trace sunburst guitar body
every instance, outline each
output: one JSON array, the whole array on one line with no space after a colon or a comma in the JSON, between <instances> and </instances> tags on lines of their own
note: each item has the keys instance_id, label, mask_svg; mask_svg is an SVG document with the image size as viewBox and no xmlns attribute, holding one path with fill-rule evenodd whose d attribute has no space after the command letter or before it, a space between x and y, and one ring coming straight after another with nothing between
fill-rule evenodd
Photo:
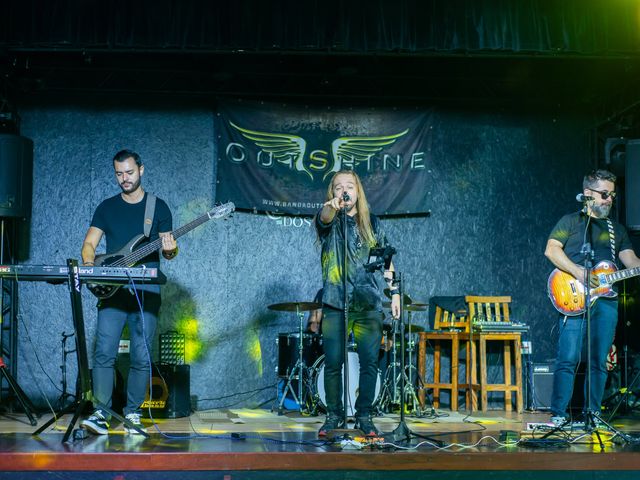
<instances>
[{"instance_id":1,"label":"sunburst guitar body","mask_svg":"<svg viewBox=\"0 0 640 480\"><path fill-rule=\"evenodd\" d=\"M561 313L568 316L574 316L581 315L585 310L585 288L583 283L571 275L559 269L554 269L548 279L547 288L549 298L556 309ZM601 261L592 270L598 281L598 285L590 289L591 305L599 298L614 298L618 295L612 288L614 283L640 274L640 267L618 271L614 263L607 261Z\"/></svg>"}]
</instances>

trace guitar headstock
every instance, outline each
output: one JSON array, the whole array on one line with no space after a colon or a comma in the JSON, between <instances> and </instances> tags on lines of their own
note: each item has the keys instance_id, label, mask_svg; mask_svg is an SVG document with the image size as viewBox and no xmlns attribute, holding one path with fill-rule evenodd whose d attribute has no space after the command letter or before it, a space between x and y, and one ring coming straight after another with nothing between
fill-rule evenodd
<instances>
[{"instance_id":1,"label":"guitar headstock","mask_svg":"<svg viewBox=\"0 0 640 480\"><path fill-rule=\"evenodd\" d=\"M233 202L228 202L224 204L215 207L207 213L210 219L219 219L224 218L228 216L235 211L235 206Z\"/></svg>"}]
</instances>

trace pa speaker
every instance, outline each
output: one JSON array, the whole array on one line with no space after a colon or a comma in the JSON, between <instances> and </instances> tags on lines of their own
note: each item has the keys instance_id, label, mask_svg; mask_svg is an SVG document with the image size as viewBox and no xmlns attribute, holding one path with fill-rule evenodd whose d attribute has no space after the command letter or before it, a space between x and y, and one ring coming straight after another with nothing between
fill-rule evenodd
<instances>
[{"instance_id":1,"label":"pa speaker","mask_svg":"<svg viewBox=\"0 0 640 480\"><path fill-rule=\"evenodd\" d=\"M640 231L640 139L632 139L627 141L626 148L625 173L625 198L626 220L626 225L629 230Z\"/></svg>"},{"instance_id":2,"label":"pa speaker","mask_svg":"<svg viewBox=\"0 0 640 480\"><path fill-rule=\"evenodd\" d=\"M29 218L31 213L32 193L33 147L33 143L30 139L18 135L0 134L0 217L10 217Z\"/></svg>"},{"instance_id":3,"label":"pa speaker","mask_svg":"<svg viewBox=\"0 0 640 480\"><path fill-rule=\"evenodd\" d=\"M148 390L142 409L143 416L149 417L149 409L151 409L151 415L155 418L177 418L189 416L191 412L190 401L190 370L189 365L176 365L160 364L153 366L152 384Z\"/></svg>"}]
</instances>

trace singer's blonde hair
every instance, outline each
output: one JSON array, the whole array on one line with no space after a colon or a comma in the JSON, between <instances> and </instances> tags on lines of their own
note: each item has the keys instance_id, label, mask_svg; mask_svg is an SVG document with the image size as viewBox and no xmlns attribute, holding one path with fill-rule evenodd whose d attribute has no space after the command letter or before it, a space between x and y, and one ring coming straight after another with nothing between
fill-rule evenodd
<instances>
[{"instance_id":1,"label":"singer's blonde hair","mask_svg":"<svg viewBox=\"0 0 640 480\"><path fill-rule=\"evenodd\" d=\"M366 245L370 248L375 246L377 242L371 223L370 210L366 197L362 183L358 175L353 170L340 170L334 174L328 186L327 192L326 201L331 200L334 196L334 181L337 176L342 174L351 175L356 186L357 199L356 206L357 211L354 219L358 227L361 237Z\"/></svg>"}]
</instances>

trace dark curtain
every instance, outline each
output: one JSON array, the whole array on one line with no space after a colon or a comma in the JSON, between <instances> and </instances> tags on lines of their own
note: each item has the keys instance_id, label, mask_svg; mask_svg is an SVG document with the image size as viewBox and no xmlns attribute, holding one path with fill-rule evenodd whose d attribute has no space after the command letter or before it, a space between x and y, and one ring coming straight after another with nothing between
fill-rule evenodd
<instances>
[{"instance_id":1,"label":"dark curtain","mask_svg":"<svg viewBox=\"0 0 640 480\"><path fill-rule=\"evenodd\" d=\"M445 52L474 51L600 54L638 53L640 46L640 3L634 0L369 0L304 0L243 1L179 0L1 0L0 5L0 46L48 48L87 48L239 50L278 51L283 50L353 52Z\"/></svg>"}]
</instances>

